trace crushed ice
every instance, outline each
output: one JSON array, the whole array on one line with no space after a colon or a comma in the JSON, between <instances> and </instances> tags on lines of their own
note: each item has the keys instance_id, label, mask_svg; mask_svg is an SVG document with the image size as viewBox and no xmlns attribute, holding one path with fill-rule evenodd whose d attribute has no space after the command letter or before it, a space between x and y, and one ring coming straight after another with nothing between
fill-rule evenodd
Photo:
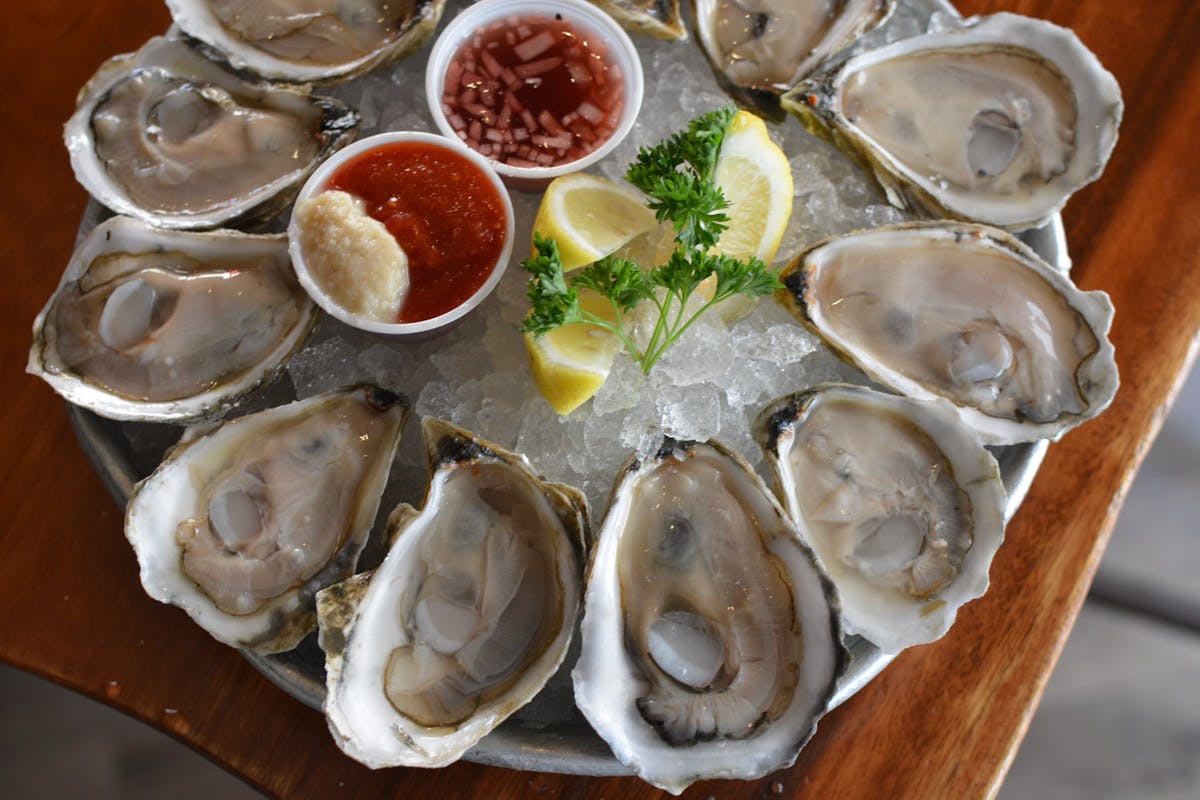
<instances>
[{"instance_id":1,"label":"crushed ice","mask_svg":"<svg viewBox=\"0 0 1200 800\"><path fill-rule=\"evenodd\" d=\"M690 439L717 438L759 466L762 455L749 433L757 411L774 398L824 380L866 382L861 375L829 353L772 298L759 302L749 315L728 324L713 313L692 328L646 377L628 358L619 355L606 383L592 400L566 418L553 413L532 383L518 326L527 309L525 277L519 265L541 195L512 192L517 222L515 255L500 285L489 299L453 329L425 342L392 340L364 334L327 318L308 346L286 368L299 398L306 397L337 385L371 380L409 395L417 414L443 417L505 447L520 451L547 477L581 487L589 497L598 521L607 505L607 494L620 467L634 452L645 452L663 434ZM782 264L804 248L828 236L903 220L906 215L888 205L868 177L834 148L806 133L794 119L772 127L772 136L788 154L795 179L794 212L776 261ZM695 44L662 42L638 36L647 81L642 111L630 136L593 170L617 181L640 146L654 143L675 131L684 121L728 102ZM394 71L383 70L332 91L360 109L364 119L363 134L384 130L433 130L420 80L408 79L404 62ZM867 40L874 45L955 23L943 14L930 22L929 12L902 5L890 22ZM401 492L409 502L422 502L424 453L417 426L409 423L395 472L413 483Z\"/></svg>"}]
</instances>

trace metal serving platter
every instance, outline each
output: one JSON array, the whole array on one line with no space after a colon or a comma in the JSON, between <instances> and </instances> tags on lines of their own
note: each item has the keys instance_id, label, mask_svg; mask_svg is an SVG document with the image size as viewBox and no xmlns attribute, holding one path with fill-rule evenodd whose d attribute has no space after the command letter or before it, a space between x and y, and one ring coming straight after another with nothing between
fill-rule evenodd
<instances>
[{"instance_id":1,"label":"metal serving platter","mask_svg":"<svg viewBox=\"0 0 1200 800\"><path fill-rule=\"evenodd\" d=\"M591 775L631 775L574 707L569 674L578 654L578 635L561 669L533 702L496 729L465 755L466 760L517 769ZM124 507L135 483L150 474L183 431L182 426L114 422L68 404L68 414L83 448L119 506ZM313 633L291 652L270 656L243 654L266 678L303 703L319 711L324 699L324 656ZM1006 517L1010 519L1020 505L1046 451L1046 442L991 448L999 463L1007 493ZM853 636L846 642L852 658L829 707L840 705L886 667L891 659L866 640ZM1020 237L1048 262L1065 272L1071 266L1060 216L1044 227L1027 232ZM903 23L910 27L933 14L958 17L952 6L943 0L900 0L901 11L908 13ZM239 414L289 402L296 397L289 379L280 380L237 410ZM407 79L419 81L425 65L420 53L397 67L390 81L398 85ZM93 200L86 210L80 229L80 237L110 214ZM376 534L360 562L360 569L370 568L381 560L383 553ZM375 530L395 503L389 486ZM714 80L707 68L693 71L695 82L709 84ZM639 47L661 47L665 45L635 37ZM446 19L451 18L462 3L450 2ZM693 42L678 42L670 46L695 49ZM414 396L420 387L407 387ZM360 135L375 132L368 127Z\"/></svg>"}]
</instances>

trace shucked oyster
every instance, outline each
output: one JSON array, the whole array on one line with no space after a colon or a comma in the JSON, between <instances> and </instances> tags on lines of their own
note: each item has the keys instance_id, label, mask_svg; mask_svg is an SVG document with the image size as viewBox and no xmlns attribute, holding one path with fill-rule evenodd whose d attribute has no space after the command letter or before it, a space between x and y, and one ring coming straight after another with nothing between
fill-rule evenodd
<instances>
[{"instance_id":1,"label":"shucked oyster","mask_svg":"<svg viewBox=\"0 0 1200 800\"><path fill-rule=\"evenodd\" d=\"M682 23L679 11L679 0L588 0L612 16L625 28L664 39L681 39L686 37L686 30Z\"/></svg>"},{"instance_id":2,"label":"shucked oyster","mask_svg":"<svg viewBox=\"0 0 1200 800\"><path fill-rule=\"evenodd\" d=\"M1123 105L1116 81L1072 32L1044 21L1004 13L970 20L964 28L914 37L856 56L829 73L799 84L782 101L810 130L828 138L869 167L893 204L933 216L978 221L1015 230L1040 225L1062 207L1071 193L1099 177L1115 143Z\"/></svg>"},{"instance_id":3,"label":"shucked oyster","mask_svg":"<svg viewBox=\"0 0 1200 800\"><path fill-rule=\"evenodd\" d=\"M334 739L346 753L368 766L440 766L454 761L503 720L534 697L562 662L572 635L582 589L582 557L587 524L586 502L577 490L539 478L524 459L444 422L425 418L423 426L432 474L424 510L399 505L388 522L394 541L381 567L319 593L320 643L325 650L328 688L325 710Z\"/></svg>"},{"instance_id":4,"label":"shucked oyster","mask_svg":"<svg viewBox=\"0 0 1200 800\"><path fill-rule=\"evenodd\" d=\"M45 380L67 400L113 419L179 422L217 414L269 380L303 343L316 317L315 306L292 273L285 235L253 236L226 230L203 233L163 231L126 217L115 217L97 226L77 248L58 288L34 323L34 340L27 369Z\"/></svg>"},{"instance_id":5,"label":"shucked oyster","mask_svg":"<svg viewBox=\"0 0 1200 800\"><path fill-rule=\"evenodd\" d=\"M814 70L819 64L869 30L883 23L894 8L895 0L692 0L693 20L699 42L708 58L719 81L739 100L768 112L779 113L778 97Z\"/></svg>"},{"instance_id":6,"label":"shucked oyster","mask_svg":"<svg viewBox=\"0 0 1200 800\"><path fill-rule=\"evenodd\" d=\"M812 734L844 663L833 589L762 482L742 460L716 444L679 443L667 438L656 456L627 466L618 482L589 567L581 656L573 673L577 705L622 762L634 768L643 779L677 794L694 781L709 778L755 778L791 764Z\"/></svg>"},{"instance_id":7,"label":"shucked oyster","mask_svg":"<svg viewBox=\"0 0 1200 800\"><path fill-rule=\"evenodd\" d=\"M319 589L347 578L353 571L375 517L408 409L404 398L374 387L358 387L332 392L223 423L214 430L181 441L149 477L137 485L127 506L125 532L137 555L143 587L155 599L179 606L222 643L266 654L292 649L316 624L315 594Z\"/></svg>"},{"instance_id":8,"label":"shucked oyster","mask_svg":"<svg viewBox=\"0 0 1200 800\"><path fill-rule=\"evenodd\" d=\"M1007 444L1044 438L1057 439L1071 428L1099 414L1113 399L1119 382L1112 346L1107 337L1114 309L1104 292L1083 292L1016 239L997 229L962 223L911 223L863 231L822 242L797 257L780 275L785 287L779 294L784 303L834 349L879 382L905 395L921 398L940 397L954 403L963 421L976 430L987 444Z\"/></svg>"},{"instance_id":9,"label":"shucked oyster","mask_svg":"<svg viewBox=\"0 0 1200 800\"><path fill-rule=\"evenodd\" d=\"M989 563L1003 540L1005 495L997 463L970 429L961 424L949 404L891 396L860 387L825 385L778 400L760 414L754 431L775 471L782 501L838 589L845 629L862 635L887 653L940 638L950 628L961 605L987 591Z\"/></svg>"},{"instance_id":10,"label":"shucked oyster","mask_svg":"<svg viewBox=\"0 0 1200 800\"><path fill-rule=\"evenodd\" d=\"M228 221L269 216L284 207L319 162L353 138L358 122L358 114L335 100L310 95L300 88L250 84L214 64L180 41L154 37L136 53L115 57L104 65L81 91L76 111L63 132L77 179L98 201L115 210L167 228L211 228Z\"/></svg>"},{"instance_id":11,"label":"shucked oyster","mask_svg":"<svg viewBox=\"0 0 1200 800\"><path fill-rule=\"evenodd\" d=\"M351 78L412 53L432 34L443 12L445 0L166 0L178 28L214 48L237 69L246 69L268 78L306 83Z\"/></svg>"}]
</instances>

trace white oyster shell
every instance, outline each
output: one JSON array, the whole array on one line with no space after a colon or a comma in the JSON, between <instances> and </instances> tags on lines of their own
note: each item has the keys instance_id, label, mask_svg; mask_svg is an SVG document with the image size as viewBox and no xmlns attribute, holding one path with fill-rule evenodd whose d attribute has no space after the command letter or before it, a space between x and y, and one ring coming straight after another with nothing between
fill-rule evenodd
<instances>
[{"instance_id":1,"label":"white oyster shell","mask_svg":"<svg viewBox=\"0 0 1200 800\"><path fill-rule=\"evenodd\" d=\"M305 340L316 318L316 307L293 275L284 234L255 236L227 230L202 233L163 231L134 219L117 216L98 225L77 247L56 291L36 319L27 370L42 378L67 400L111 419L180 422L221 414L247 394L270 381Z\"/></svg>"},{"instance_id":2,"label":"white oyster shell","mask_svg":"<svg viewBox=\"0 0 1200 800\"><path fill-rule=\"evenodd\" d=\"M679 11L679 0L589 0L592 4L597 6L616 19L621 26L629 30L668 40L683 39L687 36Z\"/></svg>"},{"instance_id":3,"label":"white oyster shell","mask_svg":"<svg viewBox=\"0 0 1200 800\"><path fill-rule=\"evenodd\" d=\"M693 22L699 43L709 60L718 79L741 101L778 114L778 96L791 88L834 54L886 20L895 6L894 0L714 0L692 0Z\"/></svg>"},{"instance_id":4,"label":"white oyster shell","mask_svg":"<svg viewBox=\"0 0 1200 800\"><path fill-rule=\"evenodd\" d=\"M592 555L582 627L582 652L573 674L576 704L619 759L647 781L677 794L694 781L711 778L753 779L792 764L825 710L844 663L834 590L761 480L741 459L716 443L679 443L667 438L655 457L629 463L614 489L613 501Z\"/></svg>"},{"instance_id":5,"label":"white oyster shell","mask_svg":"<svg viewBox=\"0 0 1200 800\"><path fill-rule=\"evenodd\" d=\"M825 385L775 401L757 419L754 431L775 471L780 498L838 589L845 630L861 635L887 653L940 639L952 625L960 606L987 591L989 565L1003 539L1005 494L997 463L946 402L905 399L860 387Z\"/></svg>"},{"instance_id":6,"label":"white oyster shell","mask_svg":"<svg viewBox=\"0 0 1200 800\"><path fill-rule=\"evenodd\" d=\"M236 69L244 69L271 79L305 83L345 80L399 59L419 48L434 31L445 7L445 0L166 0L175 23L185 33L207 44Z\"/></svg>"},{"instance_id":7,"label":"white oyster shell","mask_svg":"<svg viewBox=\"0 0 1200 800\"><path fill-rule=\"evenodd\" d=\"M75 112L63 130L76 178L98 201L111 209L169 229L205 229L228 222L266 219L285 207L320 161L354 138L359 115L337 100L312 95L303 87L251 83L209 61L181 41L155 36L136 53L117 56L105 63L81 90Z\"/></svg>"},{"instance_id":8,"label":"white oyster shell","mask_svg":"<svg viewBox=\"0 0 1200 800\"><path fill-rule=\"evenodd\" d=\"M194 621L223 643L265 654L292 649L316 625L316 591L351 575L372 526L408 410L405 399L384 390L366 386L335 391L222 423L214 429L182 440L150 476L135 487L126 510L125 532L138 558L142 586L155 599L181 607Z\"/></svg>"},{"instance_id":9,"label":"white oyster shell","mask_svg":"<svg viewBox=\"0 0 1200 800\"><path fill-rule=\"evenodd\" d=\"M1115 144L1123 107L1118 83L1071 31L1044 21L1005 13L969 19L965 27L913 37L855 56L829 73L802 83L785 96L782 103L813 132L826 137L870 168L892 204L931 216L984 222L1013 230L1039 226L1060 209L1072 193L1100 176Z\"/></svg>"},{"instance_id":10,"label":"white oyster shell","mask_svg":"<svg viewBox=\"0 0 1200 800\"><path fill-rule=\"evenodd\" d=\"M577 490L539 478L524 459L444 422L426 418L422 424L433 473L423 511L401 504L388 519L393 543L380 568L319 593L320 643L326 652L327 696L324 707L334 739L347 754L372 768L401 765L434 767L451 763L537 693L561 664L573 634L582 590L582 558L587 525L586 502Z\"/></svg>"},{"instance_id":11,"label":"white oyster shell","mask_svg":"<svg viewBox=\"0 0 1200 800\"><path fill-rule=\"evenodd\" d=\"M888 226L827 240L804 252L782 270L780 299L834 349L883 385L910 397L949 399L961 417L987 444L1010 444L1044 438L1054 440L1104 410L1115 396L1119 380L1111 342L1107 338L1114 310L1105 292L1084 292L1013 237L1002 230L964 223L930 222Z\"/></svg>"}]
</instances>

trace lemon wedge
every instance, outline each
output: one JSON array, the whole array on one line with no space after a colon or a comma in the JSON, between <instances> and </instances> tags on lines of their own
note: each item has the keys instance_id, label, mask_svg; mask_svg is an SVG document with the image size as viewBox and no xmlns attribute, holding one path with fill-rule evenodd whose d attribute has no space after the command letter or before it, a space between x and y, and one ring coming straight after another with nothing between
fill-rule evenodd
<instances>
[{"instance_id":1,"label":"lemon wedge","mask_svg":"<svg viewBox=\"0 0 1200 800\"><path fill-rule=\"evenodd\" d=\"M593 396L603 384L622 345L621 340L608 330L589 324L570 324L555 329L539 337L529 333L523 335L534 382L550 406L560 415L569 414ZM615 320L612 305L608 300L591 290L579 289L581 308L609 321Z\"/></svg>"},{"instance_id":2,"label":"lemon wedge","mask_svg":"<svg viewBox=\"0 0 1200 800\"><path fill-rule=\"evenodd\" d=\"M713 251L744 259L757 257L770 266L777 252L791 215L794 189L791 167L785 154L771 139L762 119L746 111L738 111L727 132L715 167L715 180L731 206L726 212L731 219Z\"/></svg>"},{"instance_id":3,"label":"lemon wedge","mask_svg":"<svg viewBox=\"0 0 1200 800\"><path fill-rule=\"evenodd\" d=\"M564 271L569 271L594 262L615 251L631 240L657 227L656 215L646 205L646 198L632 186L619 184L601 177L582 173L573 173L554 179L547 188L536 215L533 227L534 232L557 241Z\"/></svg>"}]
</instances>

